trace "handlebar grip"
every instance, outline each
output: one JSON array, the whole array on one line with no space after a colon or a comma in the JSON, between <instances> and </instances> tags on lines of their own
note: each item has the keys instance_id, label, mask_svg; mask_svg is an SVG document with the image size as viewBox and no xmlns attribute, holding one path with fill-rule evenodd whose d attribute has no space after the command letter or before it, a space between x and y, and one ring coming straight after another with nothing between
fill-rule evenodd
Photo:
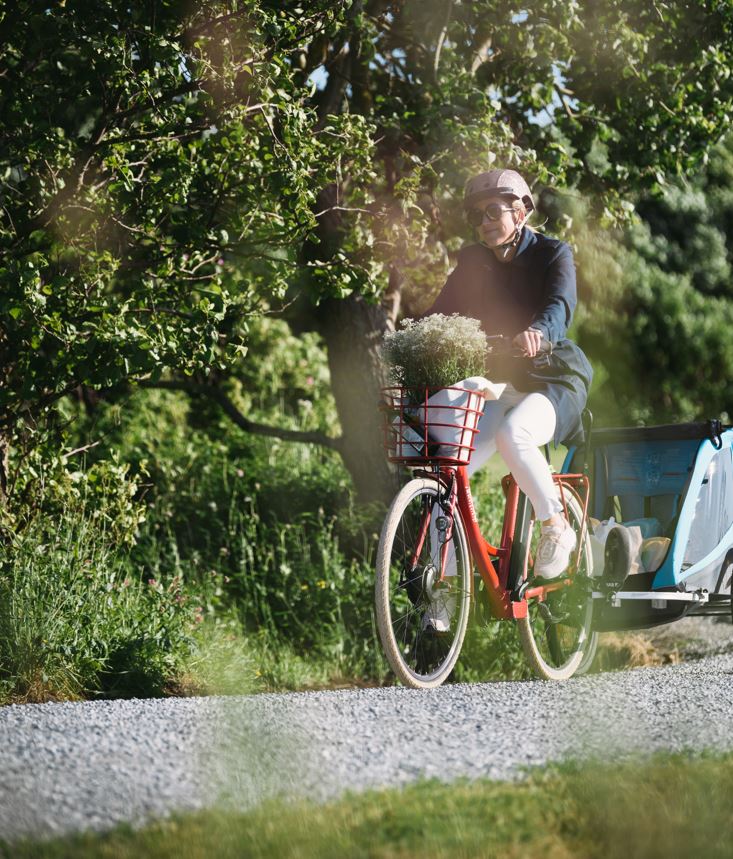
<instances>
[{"instance_id":1,"label":"handlebar grip","mask_svg":"<svg viewBox=\"0 0 733 859\"><path fill-rule=\"evenodd\" d=\"M490 349L490 353L496 355L502 355L512 357L526 357L525 351L513 344L513 338L503 335L488 335L487 339ZM540 355L551 354L553 350L553 343L543 338L537 351L536 355Z\"/></svg>"}]
</instances>

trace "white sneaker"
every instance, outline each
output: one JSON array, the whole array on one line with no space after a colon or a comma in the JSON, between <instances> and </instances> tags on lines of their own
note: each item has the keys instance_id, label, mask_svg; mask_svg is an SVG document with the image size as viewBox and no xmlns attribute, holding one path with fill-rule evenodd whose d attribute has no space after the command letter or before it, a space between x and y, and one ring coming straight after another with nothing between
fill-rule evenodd
<instances>
[{"instance_id":1,"label":"white sneaker","mask_svg":"<svg viewBox=\"0 0 733 859\"><path fill-rule=\"evenodd\" d=\"M565 521L563 526L542 526L541 535L536 554L533 572L535 577L542 578L547 580L556 578L564 572L568 566L571 554L576 545L576 536L569 523Z\"/></svg>"}]
</instances>

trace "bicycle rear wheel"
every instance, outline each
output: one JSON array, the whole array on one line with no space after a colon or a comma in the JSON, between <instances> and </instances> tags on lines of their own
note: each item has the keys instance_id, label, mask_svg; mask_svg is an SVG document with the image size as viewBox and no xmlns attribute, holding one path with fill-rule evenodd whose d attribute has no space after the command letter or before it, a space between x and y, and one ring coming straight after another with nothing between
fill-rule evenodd
<instances>
[{"instance_id":1,"label":"bicycle rear wheel","mask_svg":"<svg viewBox=\"0 0 733 859\"><path fill-rule=\"evenodd\" d=\"M517 620L523 650L531 667L542 679L563 680L589 669L596 652L598 634L592 630L592 555L587 523L581 529L582 509L575 497L566 493L568 518L576 534L577 544L581 550L579 556L576 550L571 557L571 566L567 573L572 579L572 585L547 594L543 601L536 598L528 600L527 616ZM531 531L520 543L521 549L534 558L534 550L539 539L539 523L535 522ZM576 568L574 560L580 557ZM531 575L530 564L527 575Z\"/></svg>"},{"instance_id":2,"label":"bicycle rear wheel","mask_svg":"<svg viewBox=\"0 0 733 859\"><path fill-rule=\"evenodd\" d=\"M446 491L437 481L420 477L409 482L395 497L384 522L378 548L375 590L377 628L389 664L400 681L413 688L435 688L446 680L457 661L466 632L471 598L472 566L464 527L457 505L453 512L451 534L446 510L440 506ZM444 583L439 582L441 549L447 542Z\"/></svg>"}]
</instances>

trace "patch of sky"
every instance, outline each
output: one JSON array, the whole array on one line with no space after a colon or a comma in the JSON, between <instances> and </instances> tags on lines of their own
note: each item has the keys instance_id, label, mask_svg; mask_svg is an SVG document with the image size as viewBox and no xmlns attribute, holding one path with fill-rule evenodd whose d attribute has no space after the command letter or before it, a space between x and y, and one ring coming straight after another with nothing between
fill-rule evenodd
<instances>
[{"instance_id":1,"label":"patch of sky","mask_svg":"<svg viewBox=\"0 0 733 859\"><path fill-rule=\"evenodd\" d=\"M556 110L563 107L563 102L558 91L554 89L550 101L539 110L530 112L528 116L528 121L533 124L545 127L554 121L554 115ZM566 85L565 78L560 64L554 63L552 67L553 80L556 87L562 88ZM526 10L521 10L511 15L512 24L521 24L528 20L530 13ZM565 104L572 110L577 109L577 101L571 97L565 96Z\"/></svg>"},{"instance_id":2,"label":"patch of sky","mask_svg":"<svg viewBox=\"0 0 733 859\"><path fill-rule=\"evenodd\" d=\"M389 60L387 60L383 54L377 53L369 63L370 69L384 69L390 62L397 61L403 61L406 57L406 53L404 49L396 48L390 51Z\"/></svg>"},{"instance_id":3,"label":"patch of sky","mask_svg":"<svg viewBox=\"0 0 733 859\"><path fill-rule=\"evenodd\" d=\"M308 85L314 84L317 90L322 90L325 88L328 78L328 72L323 64L312 71L307 80Z\"/></svg>"},{"instance_id":4,"label":"patch of sky","mask_svg":"<svg viewBox=\"0 0 733 859\"><path fill-rule=\"evenodd\" d=\"M193 79L190 71L186 63L186 57L181 54L179 61L179 70L182 75L187 82L189 82Z\"/></svg>"},{"instance_id":5,"label":"patch of sky","mask_svg":"<svg viewBox=\"0 0 733 859\"><path fill-rule=\"evenodd\" d=\"M552 66L553 81L555 85L550 102L542 107L539 111L533 111L528 114L528 121L533 124L541 126L546 126L554 121L555 111L559 108L564 108L562 99L558 89L563 89L566 85L566 81L561 66L555 63ZM578 101L570 96L564 95L565 104L570 110L574 110L578 108Z\"/></svg>"}]
</instances>

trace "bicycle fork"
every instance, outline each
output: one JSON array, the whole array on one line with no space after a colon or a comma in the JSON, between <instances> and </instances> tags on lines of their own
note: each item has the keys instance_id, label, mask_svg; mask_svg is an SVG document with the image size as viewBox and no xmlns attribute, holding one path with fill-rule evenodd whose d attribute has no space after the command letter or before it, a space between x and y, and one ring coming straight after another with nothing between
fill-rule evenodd
<instances>
[{"instance_id":1,"label":"bicycle fork","mask_svg":"<svg viewBox=\"0 0 733 859\"><path fill-rule=\"evenodd\" d=\"M446 564L450 541L453 535L454 513L457 501L457 482L453 473L450 480L447 500L443 501L439 495L438 500L444 515L438 516L435 523L440 549L440 573L437 583L443 583L445 579Z\"/></svg>"},{"instance_id":2,"label":"bicycle fork","mask_svg":"<svg viewBox=\"0 0 733 859\"><path fill-rule=\"evenodd\" d=\"M426 504L423 514L413 553L410 562L410 568L415 569L417 565L425 544L432 523L434 524L440 549L439 561L440 565L439 575L435 581L436 584L444 582L446 566L450 541L453 535L454 512L457 502L457 486L454 474L452 475L445 500L438 495L437 502L442 512L433 522L433 517L435 506Z\"/></svg>"}]
</instances>

